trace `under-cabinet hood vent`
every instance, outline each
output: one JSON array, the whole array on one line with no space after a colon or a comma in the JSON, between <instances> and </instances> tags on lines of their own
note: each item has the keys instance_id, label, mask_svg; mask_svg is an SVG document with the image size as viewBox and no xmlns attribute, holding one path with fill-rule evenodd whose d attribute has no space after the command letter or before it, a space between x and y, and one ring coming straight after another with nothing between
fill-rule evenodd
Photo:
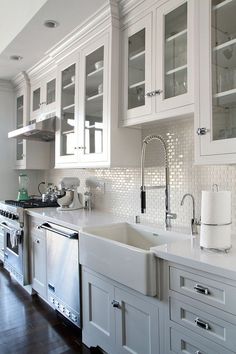
<instances>
[{"instance_id":1,"label":"under-cabinet hood vent","mask_svg":"<svg viewBox=\"0 0 236 354\"><path fill-rule=\"evenodd\" d=\"M31 123L28 125L10 132L8 134L8 138L17 138L30 140L43 141L47 141L47 142L55 140L55 127L56 117L55 113L51 114L49 115L51 116L41 121Z\"/></svg>"}]
</instances>

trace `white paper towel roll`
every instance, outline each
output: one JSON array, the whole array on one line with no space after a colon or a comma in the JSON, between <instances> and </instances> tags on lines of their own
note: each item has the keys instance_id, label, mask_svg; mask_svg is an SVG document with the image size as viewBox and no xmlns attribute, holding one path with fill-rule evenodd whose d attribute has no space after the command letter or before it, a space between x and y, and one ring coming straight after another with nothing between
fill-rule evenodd
<instances>
[{"instance_id":1,"label":"white paper towel roll","mask_svg":"<svg viewBox=\"0 0 236 354\"><path fill-rule=\"evenodd\" d=\"M231 223L231 191L202 191L201 212L201 222L204 224L215 224L219 225Z\"/></svg>"},{"instance_id":2,"label":"white paper towel roll","mask_svg":"<svg viewBox=\"0 0 236 354\"><path fill-rule=\"evenodd\" d=\"M200 235L200 247L217 249L221 250L225 250L230 248L231 246L231 225L217 226L213 226L201 224Z\"/></svg>"}]
</instances>

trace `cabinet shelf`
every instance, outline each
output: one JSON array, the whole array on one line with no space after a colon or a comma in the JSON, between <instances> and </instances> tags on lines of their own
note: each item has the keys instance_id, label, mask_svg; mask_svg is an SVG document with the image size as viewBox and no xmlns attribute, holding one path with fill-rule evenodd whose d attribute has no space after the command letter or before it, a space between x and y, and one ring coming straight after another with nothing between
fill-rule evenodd
<instances>
[{"instance_id":1,"label":"cabinet shelf","mask_svg":"<svg viewBox=\"0 0 236 354\"><path fill-rule=\"evenodd\" d=\"M213 64L223 68L228 68L226 67L234 68L236 65L236 57L233 51L236 50L236 38L235 38L219 45L218 45L213 48ZM227 50L232 51L232 56L229 58L227 58ZM228 47L232 46L231 47L231 48Z\"/></svg>"},{"instance_id":2,"label":"cabinet shelf","mask_svg":"<svg viewBox=\"0 0 236 354\"><path fill-rule=\"evenodd\" d=\"M71 105L66 106L62 108L63 112L68 113L74 113L75 104L71 104Z\"/></svg>"},{"instance_id":3,"label":"cabinet shelf","mask_svg":"<svg viewBox=\"0 0 236 354\"><path fill-rule=\"evenodd\" d=\"M233 0L226 0L218 4L213 7L213 11L216 11L221 9L230 4L232 4Z\"/></svg>"},{"instance_id":4,"label":"cabinet shelf","mask_svg":"<svg viewBox=\"0 0 236 354\"><path fill-rule=\"evenodd\" d=\"M88 78L99 75L99 77L102 73L103 75L103 69L105 68L102 67L93 71L88 74L87 75Z\"/></svg>"},{"instance_id":5,"label":"cabinet shelf","mask_svg":"<svg viewBox=\"0 0 236 354\"><path fill-rule=\"evenodd\" d=\"M174 69L170 70L166 72L166 75L171 75L177 72L187 69L187 64L182 66L181 66Z\"/></svg>"},{"instance_id":6,"label":"cabinet shelf","mask_svg":"<svg viewBox=\"0 0 236 354\"><path fill-rule=\"evenodd\" d=\"M131 89L141 86L145 84L145 81L140 81L140 82L133 84L129 86L129 89Z\"/></svg>"},{"instance_id":7,"label":"cabinet shelf","mask_svg":"<svg viewBox=\"0 0 236 354\"><path fill-rule=\"evenodd\" d=\"M87 102L88 102L100 99L102 96L103 98L103 93L99 93L101 94L98 94L91 96L87 98Z\"/></svg>"},{"instance_id":8,"label":"cabinet shelf","mask_svg":"<svg viewBox=\"0 0 236 354\"><path fill-rule=\"evenodd\" d=\"M24 106L22 105L18 107L17 108L18 112L19 111L23 110Z\"/></svg>"},{"instance_id":9,"label":"cabinet shelf","mask_svg":"<svg viewBox=\"0 0 236 354\"><path fill-rule=\"evenodd\" d=\"M144 57L145 55L145 50L142 51L129 57L129 61L132 62L130 61L135 61L139 59L141 58L139 57Z\"/></svg>"},{"instance_id":10,"label":"cabinet shelf","mask_svg":"<svg viewBox=\"0 0 236 354\"><path fill-rule=\"evenodd\" d=\"M183 36L183 35L187 34L187 29L185 29L181 31L167 38L166 37L166 42L170 42L178 38Z\"/></svg>"},{"instance_id":11,"label":"cabinet shelf","mask_svg":"<svg viewBox=\"0 0 236 354\"><path fill-rule=\"evenodd\" d=\"M231 105L236 106L236 88L230 90L218 93L213 95L213 98L218 99L220 105Z\"/></svg>"},{"instance_id":12,"label":"cabinet shelf","mask_svg":"<svg viewBox=\"0 0 236 354\"><path fill-rule=\"evenodd\" d=\"M68 84L62 87L64 88L61 89L71 91L74 89L75 85L75 84L76 83L72 82Z\"/></svg>"},{"instance_id":13,"label":"cabinet shelf","mask_svg":"<svg viewBox=\"0 0 236 354\"><path fill-rule=\"evenodd\" d=\"M74 129L70 129L72 130L63 131L62 134L62 135L66 135L71 134L75 132Z\"/></svg>"},{"instance_id":14,"label":"cabinet shelf","mask_svg":"<svg viewBox=\"0 0 236 354\"><path fill-rule=\"evenodd\" d=\"M212 8L214 16L213 17L213 25L214 23L214 17L216 21L215 25L219 31L228 35L236 33L235 32L235 18L236 4L234 0L225 0Z\"/></svg>"}]
</instances>

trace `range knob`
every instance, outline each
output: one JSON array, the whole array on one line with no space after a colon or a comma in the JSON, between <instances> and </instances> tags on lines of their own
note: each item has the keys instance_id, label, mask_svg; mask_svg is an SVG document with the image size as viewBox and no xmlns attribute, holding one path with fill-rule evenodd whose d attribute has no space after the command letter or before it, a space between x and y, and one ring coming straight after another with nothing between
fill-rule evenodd
<instances>
[{"instance_id":1,"label":"range knob","mask_svg":"<svg viewBox=\"0 0 236 354\"><path fill-rule=\"evenodd\" d=\"M18 215L14 214L12 214L12 219L14 220L18 220L19 219Z\"/></svg>"}]
</instances>

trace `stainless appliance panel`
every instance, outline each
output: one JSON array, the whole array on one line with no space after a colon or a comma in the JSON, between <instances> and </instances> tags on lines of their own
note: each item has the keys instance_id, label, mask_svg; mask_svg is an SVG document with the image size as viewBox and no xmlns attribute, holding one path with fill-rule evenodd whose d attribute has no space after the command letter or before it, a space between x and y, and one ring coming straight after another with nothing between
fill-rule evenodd
<instances>
[{"instance_id":1,"label":"stainless appliance panel","mask_svg":"<svg viewBox=\"0 0 236 354\"><path fill-rule=\"evenodd\" d=\"M4 259L4 233L5 235L4 230L4 229L1 225L0 227L0 261L2 261L3 263Z\"/></svg>"},{"instance_id":2,"label":"stainless appliance panel","mask_svg":"<svg viewBox=\"0 0 236 354\"><path fill-rule=\"evenodd\" d=\"M54 307L77 325L80 326L80 287L79 264L78 253L79 249L78 234L56 226L54 227L48 223L41 226L47 230L47 269L48 291L48 301L54 304ZM56 305L58 304L63 304L63 306Z\"/></svg>"}]
</instances>

